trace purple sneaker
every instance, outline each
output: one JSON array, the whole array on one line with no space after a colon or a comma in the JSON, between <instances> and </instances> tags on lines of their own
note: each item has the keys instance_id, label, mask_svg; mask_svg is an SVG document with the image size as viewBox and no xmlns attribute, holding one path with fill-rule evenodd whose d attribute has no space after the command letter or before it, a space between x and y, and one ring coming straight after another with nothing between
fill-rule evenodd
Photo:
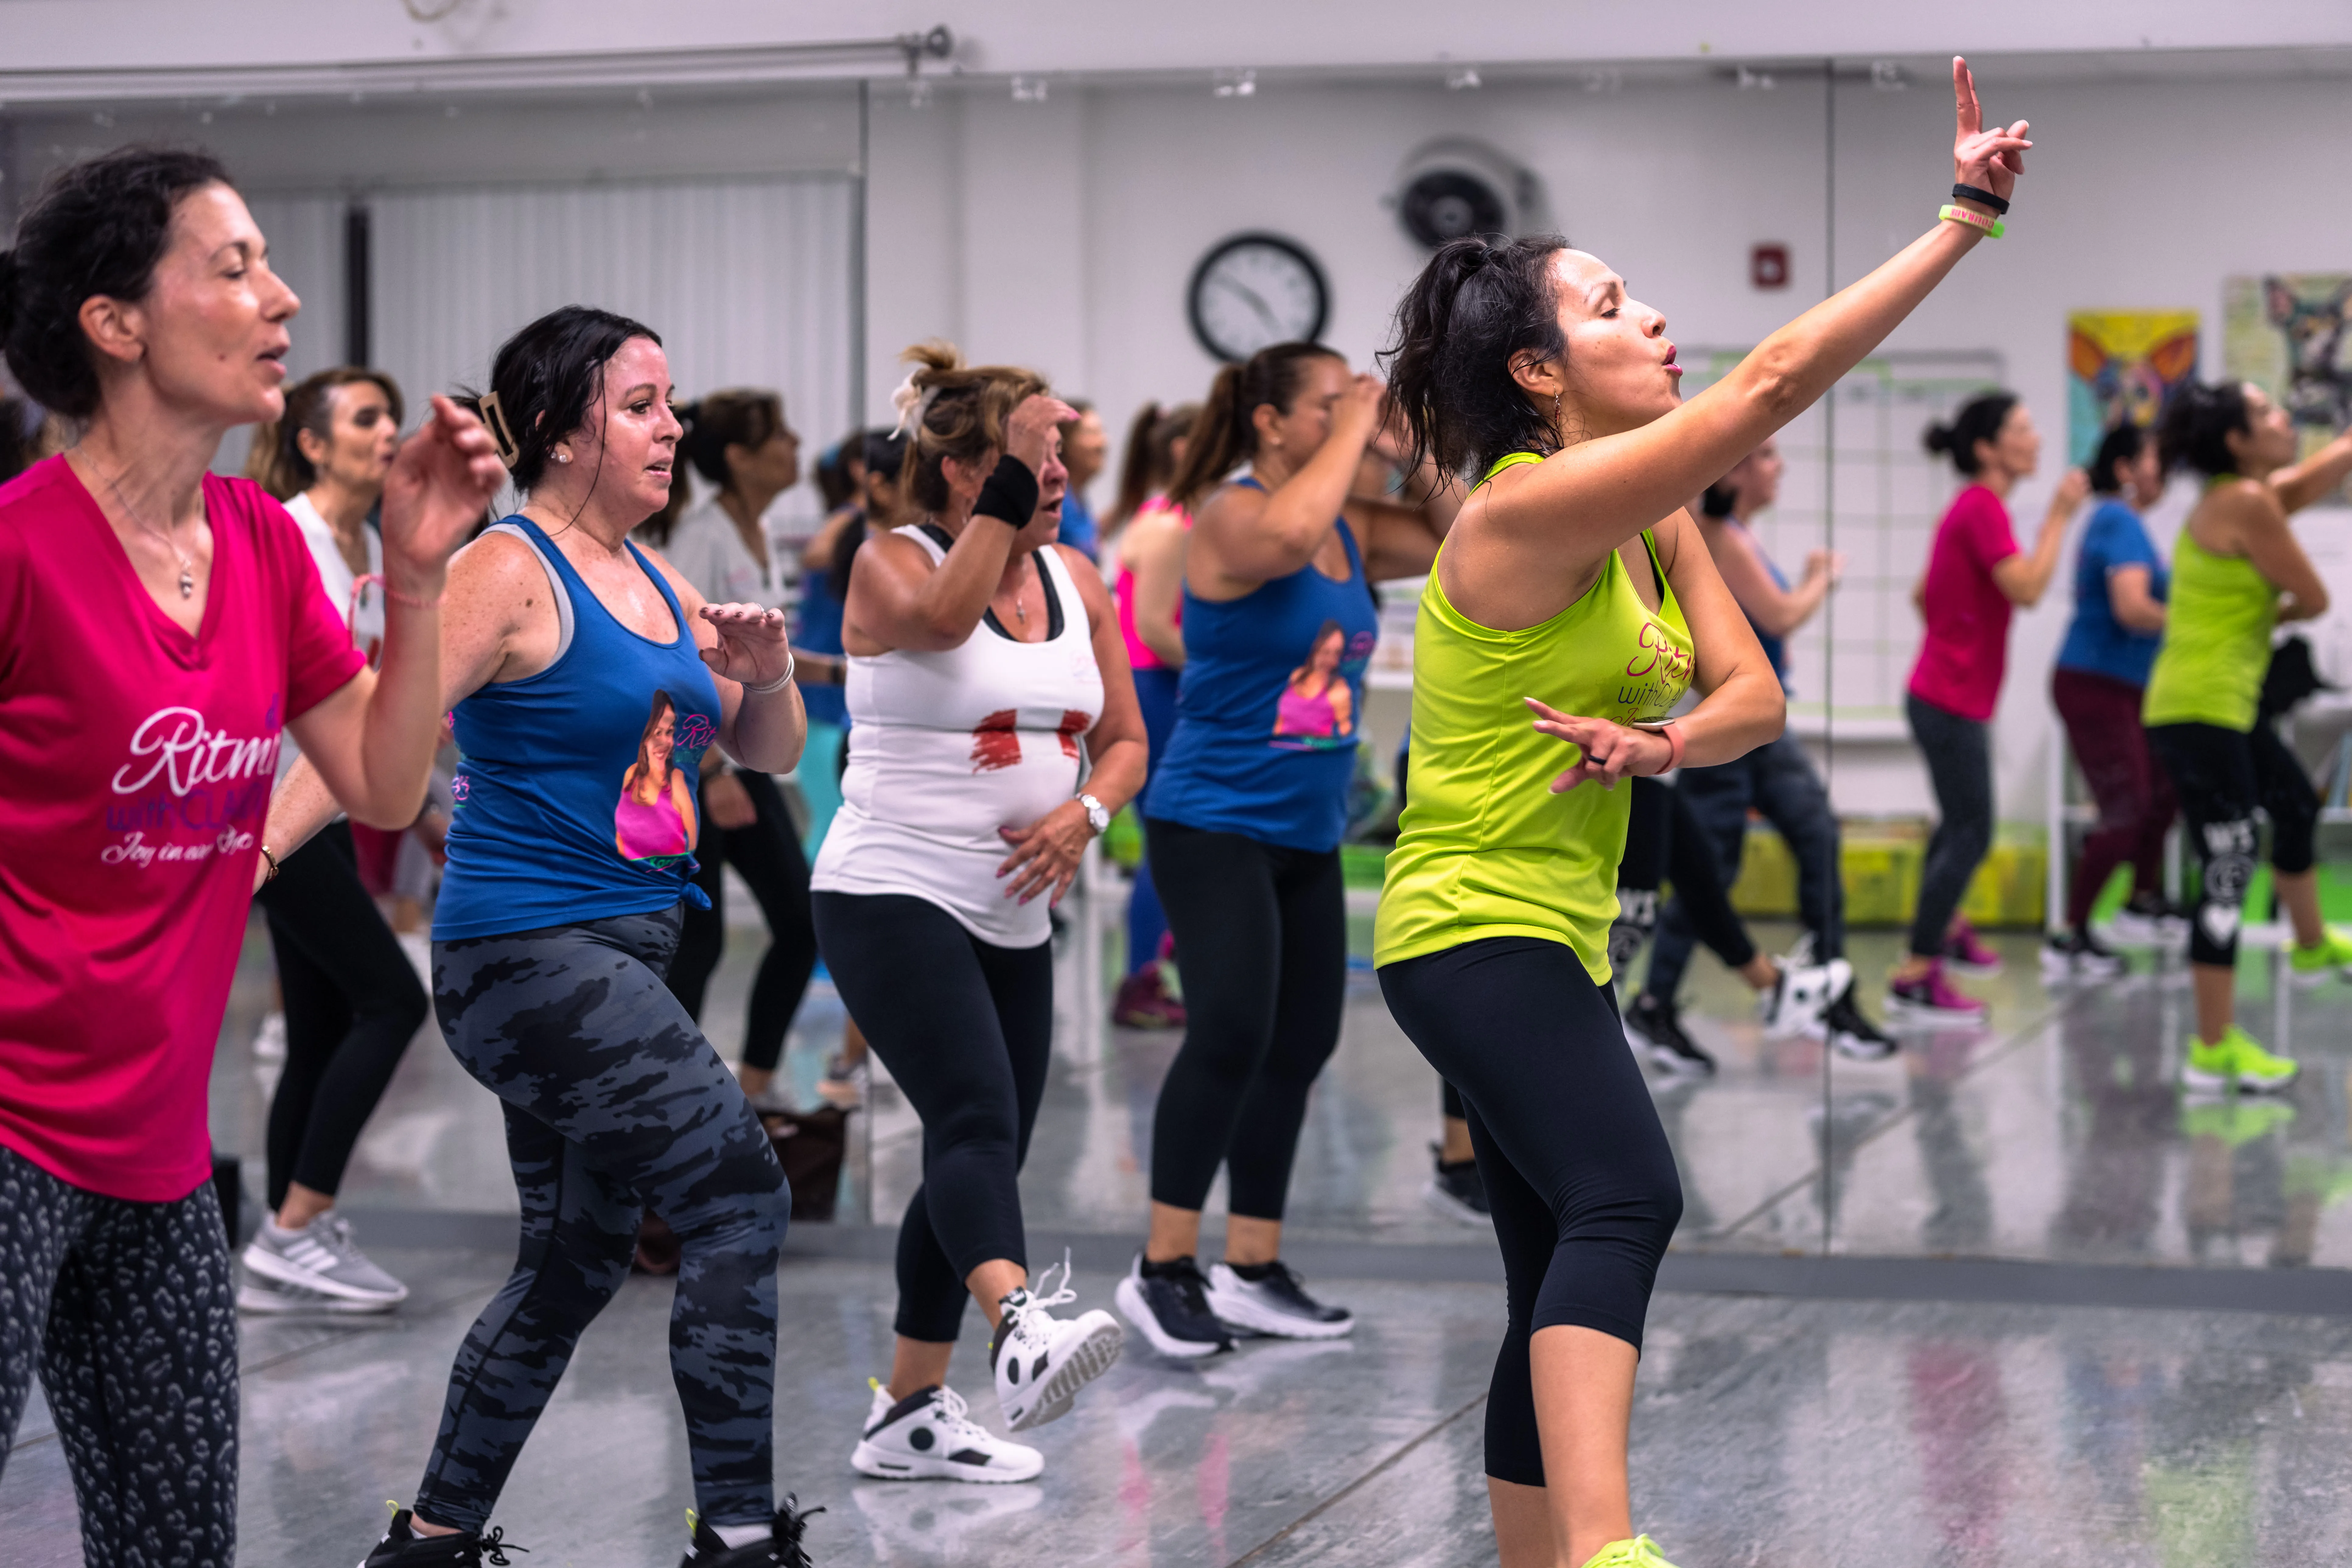
<instances>
[{"instance_id":1,"label":"purple sneaker","mask_svg":"<svg viewBox=\"0 0 2352 1568\"><path fill-rule=\"evenodd\" d=\"M1935 961L1923 975L1909 981L1890 981L1888 1010L1889 1022L1902 1027L1979 1027L1988 1021L1989 1012L1986 1005L1953 990L1945 979L1943 961Z\"/></svg>"},{"instance_id":2,"label":"purple sneaker","mask_svg":"<svg viewBox=\"0 0 2352 1568\"><path fill-rule=\"evenodd\" d=\"M2003 962L2000 954L1986 945L1968 921L1964 918L1958 921L1946 940L1943 957L1956 972L1968 975L1989 976L2001 973Z\"/></svg>"}]
</instances>

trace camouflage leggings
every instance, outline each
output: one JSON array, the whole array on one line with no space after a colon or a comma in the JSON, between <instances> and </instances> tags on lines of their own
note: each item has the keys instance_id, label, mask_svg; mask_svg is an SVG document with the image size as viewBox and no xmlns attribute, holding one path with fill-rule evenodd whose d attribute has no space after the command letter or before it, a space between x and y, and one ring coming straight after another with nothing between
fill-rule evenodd
<instances>
[{"instance_id":1,"label":"camouflage leggings","mask_svg":"<svg viewBox=\"0 0 2352 1568\"><path fill-rule=\"evenodd\" d=\"M522 1241L516 1271L474 1324L455 1363L438 1438L416 1497L416 1512L432 1522L478 1532L583 1331L627 1278L642 1207L650 1205L674 1227L683 1247L670 1329L672 1375L685 1413L698 1512L716 1526L765 1521L772 1516L772 1391L777 1329L776 1269L790 1208L789 1191L768 1139L730 1073L663 984L681 923L675 909L544 930L434 943L434 1000L440 1026L459 1062L504 1102L507 1140L522 1207Z\"/></svg>"},{"instance_id":2,"label":"camouflage leggings","mask_svg":"<svg viewBox=\"0 0 2352 1568\"><path fill-rule=\"evenodd\" d=\"M9 1150L0 1147L0 1469L4 1469L37 1368L73 1480L81 1517L81 1561L89 1568L226 1568L234 1558L237 1466L237 1337L227 1243L219 1204L209 1181L177 1202L135 1202L108 1197L71 1185ZM7 1562L40 1549L24 1542L0 1553Z\"/></svg>"}]
</instances>

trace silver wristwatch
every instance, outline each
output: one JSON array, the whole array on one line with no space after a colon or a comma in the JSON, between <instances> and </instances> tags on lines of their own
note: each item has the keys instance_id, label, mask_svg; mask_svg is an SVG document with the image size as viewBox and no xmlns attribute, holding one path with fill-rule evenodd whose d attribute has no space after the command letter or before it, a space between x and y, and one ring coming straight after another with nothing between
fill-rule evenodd
<instances>
[{"instance_id":1,"label":"silver wristwatch","mask_svg":"<svg viewBox=\"0 0 2352 1568\"><path fill-rule=\"evenodd\" d=\"M1090 794L1082 793L1076 797L1085 809L1087 820L1094 833L1098 836L1107 832L1111 821L1111 814L1098 799Z\"/></svg>"}]
</instances>

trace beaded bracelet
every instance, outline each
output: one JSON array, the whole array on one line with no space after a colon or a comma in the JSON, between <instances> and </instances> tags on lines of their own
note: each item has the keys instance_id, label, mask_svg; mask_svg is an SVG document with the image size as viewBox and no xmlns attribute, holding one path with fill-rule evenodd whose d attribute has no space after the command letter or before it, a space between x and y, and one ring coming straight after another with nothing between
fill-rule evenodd
<instances>
[{"instance_id":1,"label":"beaded bracelet","mask_svg":"<svg viewBox=\"0 0 2352 1568\"><path fill-rule=\"evenodd\" d=\"M2000 238L2005 231L2003 224L1997 220L1966 208L1953 205L1947 205L1940 208L1938 215L1939 219L1961 224L1978 229L1990 238Z\"/></svg>"}]
</instances>

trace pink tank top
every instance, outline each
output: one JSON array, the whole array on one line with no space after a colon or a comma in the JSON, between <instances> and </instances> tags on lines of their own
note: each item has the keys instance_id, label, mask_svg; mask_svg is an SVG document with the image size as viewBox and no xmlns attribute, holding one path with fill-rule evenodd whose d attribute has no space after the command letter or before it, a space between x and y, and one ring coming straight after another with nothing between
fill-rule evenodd
<instances>
[{"instance_id":1,"label":"pink tank top","mask_svg":"<svg viewBox=\"0 0 2352 1568\"><path fill-rule=\"evenodd\" d=\"M1135 621L1135 576L1123 559L1115 585L1116 605L1120 627L1129 657L1132 669L1156 669L1168 668L1140 637ZM1187 531L1193 525L1189 510L1172 505L1163 495L1150 499L1139 508L1135 519L1160 512L1172 512ZM1181 627L1182 609L1181 591L1175 609L1175 621Z\"/></svg>"},{"instance_id":2,"label":"pink tank top","mask_svg":"<svg viewBox=\"0 0 2352 1568\"><path fill-rule=\"evenodd\" d=\"M642 804L625 794L615 810L615 826L625 858L635 860L682 855L687 851L685 826L674 802L667 790L655 804Z\"/></svg>"}]
</instances>

